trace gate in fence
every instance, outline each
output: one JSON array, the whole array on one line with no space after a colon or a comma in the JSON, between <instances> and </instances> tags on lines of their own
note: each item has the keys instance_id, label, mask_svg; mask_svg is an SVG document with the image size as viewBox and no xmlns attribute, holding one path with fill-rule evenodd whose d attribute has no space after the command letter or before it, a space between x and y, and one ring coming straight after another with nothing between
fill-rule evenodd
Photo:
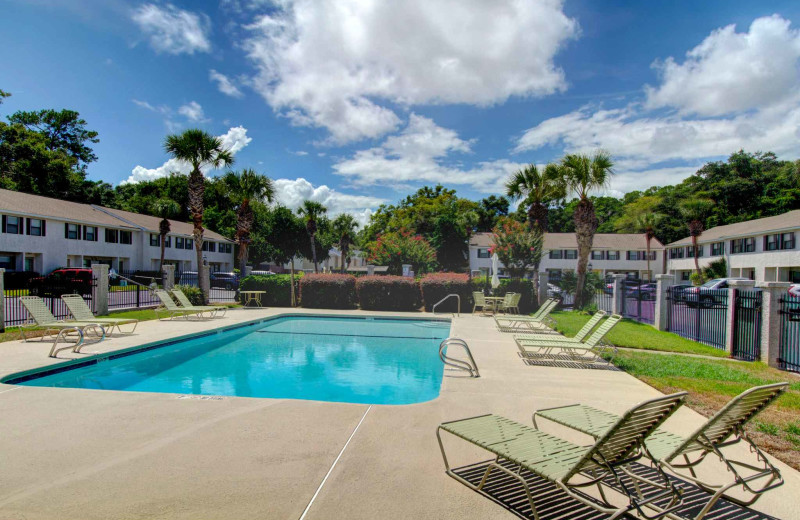
<instances>
[{"instance_id":1,"label":"gate in fence","mask_svg":"<svg viewBox=\"0 0 800 520\"><path fill-rule=\"evenodd\" d=\"M726 317L728 302L728 289L711 290L698 288L691 288L687 290L681 286L670 287L667 297L667 304L668 330L683 337L697 341L724 350L726 346Z\"/></svg>"},{"instance_id":2,"label":"gate in fence","mask_svg":"<svg viewBox=\"0 0 800 520\"><path fill-rule=\"evenodd\" d=\"M760 359L761 355L760 349L761 345L762 292L760 291L734 289L733 326L732 357L749 361L755 361Z\"/></svg>"},{"instance_id":3,"label":"gate in fence","mask_svg":"<svg viewBox=\"0 0 800 520\"><path fill-rule=\"evenodd\" d=\"M56 319L65 319L70 317L69 311L60 297L65 294L80 294L91 308L94 309L92 294L93 289L96 285L96 279L92 278L73 279L54 276L46 276L25 280L4 290L4 305L5 319L2 327L10 327L24 325L30 322L28 313L24 307L20 298L24 296L37 296L41 298L50 310Z\"/></svg>"},{"instance_id":4,"label":"gate in fence","mask_svg":"<svg viewBox=\"0 0 800 520\"><path fill-rule=\"evenodd\" d=\"M623 284L622 315L628 318L634 319L638 321L650 324L654 323L656 291L657 286L653 282L641 280L625 280Z\"/></svg>"},{"instance_id":5,"label":"gate in fence","mask_svg":"<svg viewBox=\"0 0 800 520\"><path fill-rule=\"evenodd\" d=\"M151 285L161 286L162 282L161 274L156 271L120 271L117 276L109 276L109 284L108 305L110 309L149 307L157 306L160 302L150 289Z\"/></svg>"},{"instance_id":6,"label":"gate in fence","mask_svg":"<svg viewBox=\"0 0 800 520\"><path fill-rule=\"evenodd\" d=\"M779 367L785 370L800 372L800 297L785 295L780 298L779 314L780 312L780 326L781 330L778 359Z\"/></svg>"}]
</instances>

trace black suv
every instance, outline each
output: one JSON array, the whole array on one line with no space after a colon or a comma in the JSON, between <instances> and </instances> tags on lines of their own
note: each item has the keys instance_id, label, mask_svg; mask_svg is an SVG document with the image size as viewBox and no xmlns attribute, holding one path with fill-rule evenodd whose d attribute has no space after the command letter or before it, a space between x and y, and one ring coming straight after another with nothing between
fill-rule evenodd
<instances>
[{"instance_id":1,"label":"black suv","mask_svg":"<svg viewBox=\"0 0 800 520\"><path fill-rule=\"evenodd\" d=\"M65 294L77 294L86 295L91 294L93 282L92 268L60 268L53 271L46 276L31 279L28 286L30 295L44 297L59 297Z\"/></svg>"}]
</instances>

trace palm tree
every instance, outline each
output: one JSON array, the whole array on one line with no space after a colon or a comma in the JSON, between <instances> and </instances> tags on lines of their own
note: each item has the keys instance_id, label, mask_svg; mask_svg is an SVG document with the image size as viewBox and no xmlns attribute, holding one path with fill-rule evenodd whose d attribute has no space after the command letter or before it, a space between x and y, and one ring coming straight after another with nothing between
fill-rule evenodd
<instances>
[{"instance_id":1,"label":"palm tree","mask_svg":"<svg viewBox=\"0 0 800 520\"><path fill-rule=\"evenodd\" d=\"M527 215L528 219L528 224L531 228L538 227L542 234L547 233L548 223L548 206L555 201L565 197L565 184L558 165L550 163L540 172L535 164L531 164L513 174L506 184L506 195L513 200L523 199L523 203L528 205ZM539 281L539 260L533 267L533 286L538 289Z\"/></svg>"},{"instance_id":2,"label":"palm tree","mask_svg":"<svg viewBox=\"0 0 800 520\"><path fill-rule=\"evenodd\" d=\"M593 244L593 238L599 224L592 200L588 197L591 190L602 188L607 185L613 172L613 162L610 155L603 151L598 151L592 156L581 154L571 154L564 157L561 162L561 170L567 189L575 193L579 200L573 215L575 226L578 249L577 284L575 299L575 307L580 309L584 304L585 293L584 288L589 255Z\"/></svg>"},{"instance_id":3,"label":"palm tree","mask_svg":"<svg viewBox=\"0 0 800 520\"><path fill-rule=\"evenodd\" d=\"M180 212L180 204L171 199L165 197L157 199L153 203L151 209L153 213L161 218L159 225L160 247L160 270L163 272L165 254L165 244L166 238L171 230L170 219L175 216Z\"/></svg>"},{"instance_id":4,"label":"palm tree","mask_svg":"<svg viewBox=\"0 0 800 520\"><path fill-rule=\"evenodd\" d=\"M346 264L349 265L350 253L351 246L355 243L356 237L356 230L358 226L354 217L350 214L344 213L336 217L332 224L334 232L338 242L337 244L342 256L341 272L344 273L346 269Z\"/></svg>"},{"instance_id":5,"label":"palm tree","mask_svg":"<svg viewBox=\"0 0 800 520\"><path fill-rule=\"evenodd\" d=\"M639 230L645 234L646 241L647 267L648 276L652 278L652 273L650 266L651 241L655 236L655 229L663 217L662 215L654 212L647 212L637 216L636 225Z\"/></svg>"},{"instance_id":6,"label":"palm tree","mask_svg":"<svg viewBox=\"0 0 800 520\"><path fill-rule=\"evenodd\" d=\"M250 236L254 221L254 214L250 203L252 199L262 200L268 203L273 201L275 191L272 180L251 169L244 169L238 173L230 171L224 175L223 181L228 191L229 198L238 206L237 211L236 239L239 245L239 251L238 255L241 275L245 276L248 257L248 249L251 241Z\"/></svg>"},{"instance_id":7,"label":"palm tree","mask_svg":"<svg viewBox=\"0 0 800 520\"><path fill-rule=\"evenodd\" d=\"M315 273L318 273L318 266L315 241L317 230L317 222L322 215L326 213L327 208L320 203L315 201L305 200L302 205L298 210L298 215L305 217L306 225L306 230L310 241Z\"/></svg>"},{"instance_id":8,"label":"palm tree","mask_svg":"<svg viewBox=\"0 0 800 520\"><path fill-rule=\"evenodd\" d=\"M198 278L204 302L208 301L209 288L206 281L202 250L204 229L202 224L204 208L203 200L205 188L205 179L201 168L205 167L218 168L229 166L234 162L233 154L224 147L221 139L199 129L189 129L180 134L168 135L164 142L164 150L176 159L190 164L192 169L188 177L189 208L194 228L193 237L197 258Z\"/></svg>"},{"instance_id":9,"label":"palm tree","mask_svg":"<svg viewBox=\"0 0 800 520\"><path fill-rule=\"evenodd\" d=\"M698 195L697 197L686 200L680 203L679 210L682 215L686 220L693 247L695 268L698 277L703 277L699 266L698 253L698 239L704 230L704 222L707 215L714 203L711 199Z\"/></svg>"}]
</instances>

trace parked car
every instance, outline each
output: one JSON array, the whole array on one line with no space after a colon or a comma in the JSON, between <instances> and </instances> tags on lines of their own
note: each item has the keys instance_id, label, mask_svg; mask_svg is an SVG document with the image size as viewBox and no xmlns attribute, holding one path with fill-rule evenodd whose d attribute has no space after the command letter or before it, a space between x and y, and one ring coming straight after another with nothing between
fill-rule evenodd
<instances>
[{"instance_id":1,"label":"parked car","mask_svg":"<svg viewBox=\"0 0 800 520\"><path fill-rule=\"evenodd\" d=\"M230 272L213 272L209 274L211 288L219 288L227 290L233 290L239 287L239 277L236 273Z\"/></svg>"},{"instance_id":2,"label":"parked car","mask_svg":"<svg viewBox=\"0 0 800 520\"><path fill-rule=\"evenodd\" d=\"M670 287L670 296L674 302L685 302L685 290L694 287L692 284L678 284Z\"/></svg>"},{"instance_id":3,"label":"parked car","mask_svg":"<svg viewBox=\"0 0 800 520\"><path fill-rule=\"evenodd\" d=\"M684 299L689 305L706 307L707 308L727 301L727 293L723 290L729 288L729 281L736 280L748 280L747 278L739 277L731 277L729 278L719 278L710 280L700 286L688 288L684 290Z\"/></svg>"},{"instance_id":4,"label":"parked car","mask_svg":"<svg viewBox=\"0 0 800 520\"><path fill-rule=\"evenodd\" d=\"M626 288L626 297L636 299L651 301L655 301L657 287L657 283L644 283L642 284Z\"/></svg>"},{"instance_id":5,"label":"parked car","mask_svg":"<svg viewBox=\"0 0 800 520\"><path fill-rule=\"evenodd\" d=\"M793 297L800 298L800 283L796 283L791 285L788 289L788 291L789 295Z\"/></svg>"},{"instance_id":6,"label":"parked car","mask_svg":"<svg viewBox=\"0 0 800 520\"><path fill-rule=\"evenodd\" d=\"M55 270L43 277L32 278L29 282L28 286L30 295L45 297L59 297L64 294L79 294L84 295L91 294L93 277L91 268L60 268Z\"/></svg>"}]
</instances>

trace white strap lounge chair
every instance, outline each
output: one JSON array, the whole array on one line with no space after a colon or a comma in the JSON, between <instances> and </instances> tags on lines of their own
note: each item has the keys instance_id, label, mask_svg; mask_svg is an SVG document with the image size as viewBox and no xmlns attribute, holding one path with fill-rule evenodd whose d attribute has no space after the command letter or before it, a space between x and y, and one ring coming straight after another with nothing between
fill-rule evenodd
<instances>
[{"instance_id":1,"label":"white strap lounge chair","mask_svg":"<svg viewBox=\"0 0 800 520\"><path fill-rule=\"evenodd\" d=\"M100 341L105 340L106 333L104 327L96 322L70 321L59 320L55 318L42 299L37 296L21 296L19 298L34 324L21 327L20 331L24 340L29 340L25 333L26 329L30 330L32 326L45 329L45 335L38 338L43 341L47 338L53 338L53 343L48 357L57 357L57 353L62 350L71 349L75 352L79 352L84 345L84 341L87 334L91 334ZM75 344L58 348L57 345L59 341L67 339L76 335Z\"/></svg>"},{"instance_id":2,"label":"white strap lounge chair","mask_svg":"<svg viewBox=\"0 0 800 520\"><path fill-rule=\"evenodd\" d=\"M227 310L227 306L197 306L193 305L186 295L179 289L172 289L172 293L178 301L180 307L188 309L205 309L214 312L213 317L220 318L224 316Z\"/></svg>"},{"instance_id":3,"label":"white strap lounge chair","mask_svg":"<svg viewBox=\"0 0 800 520\"><path fill-rule=\"evenodd\" d=\"M110 318L112 317L101 318L95 317L92 311L81 295L75 294L63 295L61 297L74 319L80 321L97 323L106 327L106 333L111 334L115 327L119 333L126 334L132 334L138 324L139 319ZM121 325L133 325L129 330L122 330Z\"/></svg>"},{"instance_id":4,"label":"white strap lounge chair","mask_svg":"<svg viewBox=\"0 0 800 520\"><path fill-rule=\"evenodd\" d=\"M214 311L210 309L189 307L179 307L174 301L167 291L161 289L156 289L152 292L161 300L162 305L155 309L156 314L160 320L163 313L169 318L180 317L187 319L193 316L199 319L211 319L214 315Z\"/></svg>"}]
</instances>

